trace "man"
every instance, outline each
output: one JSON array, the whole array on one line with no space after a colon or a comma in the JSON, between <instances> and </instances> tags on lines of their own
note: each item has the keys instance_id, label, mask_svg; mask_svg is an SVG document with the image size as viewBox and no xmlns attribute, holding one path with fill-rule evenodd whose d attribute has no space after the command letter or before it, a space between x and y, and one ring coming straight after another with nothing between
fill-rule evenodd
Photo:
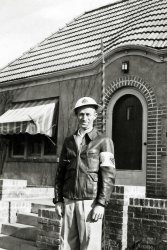
<instances>
[{"instance_id":1,"label":"man","mask_svg":"<svg viewBox=\"0 0 167 250\"><path fill-rule=\"evenodd\" d=\"M101 135L93 125L97 117L97 112L100 105L97 104L95 100L89 97L83 97L77 101L74 111L78 121L79 127L75 134L65 139L56 176L55 187L55 197L54 201L58 215L63 217L63 227L62 234L63 240L61 249L68 250L101 250L102 219L104 214L104 209L107 204L114 187L115 171L113 143L111 139L103 135Z\"/></svg>"}]
</instances>

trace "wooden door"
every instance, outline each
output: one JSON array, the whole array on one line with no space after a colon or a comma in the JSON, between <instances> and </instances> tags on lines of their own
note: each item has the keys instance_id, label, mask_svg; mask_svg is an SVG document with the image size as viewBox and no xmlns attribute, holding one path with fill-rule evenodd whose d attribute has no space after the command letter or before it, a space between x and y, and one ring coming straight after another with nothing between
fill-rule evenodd
<instances>
[{"instance_id":1,"label":"wooden door","mask_svg":"<svg viewBox=\"0 0 167 250\"><path fill-rule=\"evenodd\" d=\"M118 99L115 104L113 108L112 125L112 136L114 144L115 150L115 156L117 172L118 182L117 184L138 185L143 185L145 181L145 172L143 168L142 154L143 150L142 151L143 143L142 139L143 123L143 109L142 105L140 101L136 96L129 94L125 94Z\"/></svg>"}]
</instances>

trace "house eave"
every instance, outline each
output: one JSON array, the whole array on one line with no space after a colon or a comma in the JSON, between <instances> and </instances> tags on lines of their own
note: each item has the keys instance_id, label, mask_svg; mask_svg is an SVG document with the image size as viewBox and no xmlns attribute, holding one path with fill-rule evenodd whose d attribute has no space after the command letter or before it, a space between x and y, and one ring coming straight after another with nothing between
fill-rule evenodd
<instances>
[{"instance_id":1,"label":"house eave","mask_svg":"<svg viewBox=\"0 0 167 250\"><path fill-rule=\"evenodd\" d=\"M64 76L60 79L65 80L68 75L68 79L71 78L76 78L75 74L77 77L81 77L85 76L85 74L89 75L96 74L100 72L100 69L97 67L101 65L102 57L100 57L95 61L91 64L87 64L89 65L64 70L55 72L33 76L8 81L0 83L0 88L3 88L11 86L13 87L17 85L24 84L32 82L36 82L42 79L49 79ZM112 49L112 48L106 52L104 53L105 61L109 59L110 63L115 61L117 59L127 55L137 55L148 58L152 60L160 63L165 62L167 62L167 48L162 49L158 49L145 46L137 45L125 45Z\"/></svg>"}]
</instances>

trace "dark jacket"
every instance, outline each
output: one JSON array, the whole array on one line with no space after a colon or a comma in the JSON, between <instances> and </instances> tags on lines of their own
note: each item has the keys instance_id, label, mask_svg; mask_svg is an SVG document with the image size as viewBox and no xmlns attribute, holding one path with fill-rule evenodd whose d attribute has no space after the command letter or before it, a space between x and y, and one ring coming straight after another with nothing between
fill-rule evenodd
<instances>
[{"instance_id":1,"label":"dark jacket","mask_svg":"<svg viewBox=\"0 0 167 250\"><path fill-rule=\"evenodd\" d=\"M54 203L63 202L63 197L74 200L96 199L96 202L102 205L106 205L108 201L113 190L115 177L115 168L106 166L100 166L100 152L110 152L114 154L113 144L111 139L99 133L95 127L91 132L85 135L85 141L80 151L77 146L73 135L65 139L61 154L60 161L57 171L55 182L55 194Z\"/></svg>"}]
</instances>

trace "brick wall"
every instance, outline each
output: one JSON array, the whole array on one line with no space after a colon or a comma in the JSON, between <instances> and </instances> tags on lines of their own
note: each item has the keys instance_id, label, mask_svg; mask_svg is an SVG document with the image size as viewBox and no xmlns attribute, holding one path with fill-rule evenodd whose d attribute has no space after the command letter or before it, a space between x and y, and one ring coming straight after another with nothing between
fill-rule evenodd
<instances>
[{"instance_id":1,"label":"brick wall","mask_svg":"<svg viewBox=\"0 0 167 250\"><path fill-rule=\"evenodd\" d=\"M45 210L43 209L39 209L38 216L38 234L36 244L37 242L37 249L40 250L59 250L60 248L60 239L61 225L61 221L57 216L54 210L54 209Z\"/></svg>"},{"instance_id":2,"label":"brick wall","mask_svg":"<svg viewBox=\"0 0 167 250\"><path fill-rule=\"evenodd\" d=\"M136 199L130 198L130 204L128 208L128 249L153 250L163 250L167 249L167 200L157 199Z\"/></svg>"},{"instance_id":3,"label":"brick wall","mask_svg":"<svg viewBox=\"0 0 167 250\"><path fill-rule=\"evenodd\" d=\"M112 197L106 210L105 217L103 228L103 236L102 249L105 250L138 250L167 250L167 200L157 199L129 198L127 190L123 187L116 187L115 191ZM49 210L39 210L38 227L39 231L37 239L37 250L60 250L60 241L61 221L57 217L53 209ZM135 192L135 189L131 190Z\"/></svg>"},{"instance_id":4,"label":"brick wall","mask_svg":"<svg viewBox=\"0 0 167 250\"><path fill-rule=\"evenodd\" d=\"M120 249L122 245L123 222L124 200L124 187L115 187L115 189L111 199L110 200L105 212L105 214L103 226L103 237L102 246L104 250L109 249L110 249L112 246L113 250Z\"/></svg>"},{"instance_id":5,"label":"brick wall","mask_svg":"<svg viewBox=\"0 0 167 250\"><path fill-rule=\"evenodd\" d=\"M125 249L127 246L127 233L128 213L129 197L139 197L141 198L145 196L145 187L125 186L115 186L115 188L105 212L104 223L103 222L102 249L105 250L111 250L109 249L116 250ZM61 223L53 209L48 210L39 210L39 214L38 223L39 231L37 239L37 244L38 250L59 250L60 239Z\"/></svg>"}]
</instances>

